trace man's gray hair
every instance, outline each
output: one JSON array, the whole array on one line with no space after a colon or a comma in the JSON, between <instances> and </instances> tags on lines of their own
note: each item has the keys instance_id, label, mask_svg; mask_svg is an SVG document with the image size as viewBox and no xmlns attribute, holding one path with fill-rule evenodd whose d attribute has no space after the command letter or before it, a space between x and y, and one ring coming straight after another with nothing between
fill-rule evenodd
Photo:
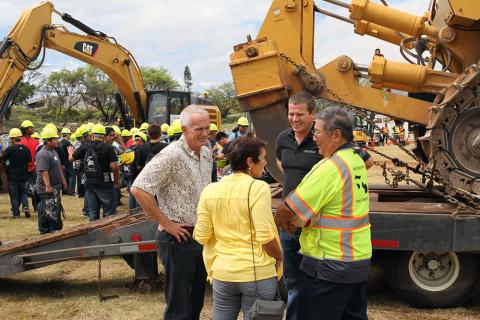
<instances>
[{"instance_id":1,"label":"man's gray hair","mask_svg":"<svg viewBox=\"0 0 480 320\"><path fill-rule=\"evenodd\" d=\"M191 115L196 114L203 114L208 116L208 112L200 106L196 105L188 105L180 114L180 122L182 126L187 126L188 128L191 124Z\"/></svg>"},{"instance_id":2,"label":"man's gray hair","mask_svg":"<svg viewBox=\"0 0 480 320\"><path fill-rule=\"evenodd\" d=\"M354 120L352 115L348 111L341 107L328 107L324 109L317 113L317 119L324 121L324 131L330 131L336 129L340 129L342 135L347 141L352 142L353 140L353 128Z\"/></svg>"}]
</instances>

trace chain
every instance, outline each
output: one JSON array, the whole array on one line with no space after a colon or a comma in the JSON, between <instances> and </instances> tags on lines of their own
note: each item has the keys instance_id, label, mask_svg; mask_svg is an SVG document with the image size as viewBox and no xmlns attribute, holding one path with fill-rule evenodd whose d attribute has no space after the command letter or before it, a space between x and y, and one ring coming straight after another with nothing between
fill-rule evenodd
<instances>
[{"instance_id":1,"label":"chain","mask_svg":"<svg viewBox=\"0 0 480 320\"><path fill-rule=\"evenodd\" d=\"M99 301L103 302L110 299L119 298L119 295L103 295L102 292L102 288L101 284L102 280L101 273L102 275L102 258L104 255L104 251L99 249L98 254L98 268L97 285Z\"/></svg>"},{"instance_id":2,"label":"chain","mask_svg":"<svg viewBox=\"0 0 480 320\"><path fill-rule=\"evenodd\" d=\"M101 281L102 265L101 265L103 253L103 251L99 251L98 254L98 268L97 285L99 301L101 302L105 301L103 299Z\"/></svg>"},{"instance_id":3,"label":"chain","mask_svg":"<svg viewBox=\"0 0 480 320\"><path fill-rule=\"evenodd\" d=\"M381 135L385 137L419 164L416 169L409 166L404 162L396 158L393 158L380 152L370 149L373 152L391 161L397 167L405 167L407 170L406 175L402 172L386 168L386 162L382 167L382 173L387 184L395 188L398 187L398 183L402 181L411 182L426 189L425 185L409 177L409 170L422 174L422 180L429 179L432 181L434 180L444 185L463 198L464 202L461 202L450 194L442 192L443 197L449 202L457 206L455 214L461 211L466 211L472 213L479 214L480 207L475 196L456 187L442 176L436 171L431 169L423 160L398 142L395 138L386 133L372 120L370 120L367 112L347 103L338 95L326 86L325 82L320 78L307 72L305 66L297 63L284 53L280 53L280 57L297 68L302 73L306 75L340 103L341 103L356 115L365 121L378 131ZM391 182L388 177L387 170L394 176Z\"/></svg>"}]
</instances>

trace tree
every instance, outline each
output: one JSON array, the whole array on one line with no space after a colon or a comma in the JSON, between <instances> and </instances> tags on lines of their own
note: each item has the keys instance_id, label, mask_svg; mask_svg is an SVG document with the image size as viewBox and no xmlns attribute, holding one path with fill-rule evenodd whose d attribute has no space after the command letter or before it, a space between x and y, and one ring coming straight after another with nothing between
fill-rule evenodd
<instances>
[{"instance_id":1,"label":"tree","mask_svg":"<svg viewBox=\"0 0 480 320\"><path fill-rule=\"evenodd\" d=\"M83 76L83 71L81 67L72 71L65 69L56 72L52 72L48 77L43 89L45 96L46 103L51 120L55 123L60 123L64 124L71 120L72 114L70 111L75 107L77 107L82 100L83 87L81 80Z\"/></svg>"},{"instance_id":2,"label":"tree","mask_svg":"<svg viewBox=\"0 0 480 320\"><path fill-rule=\"evenodd\" d=\"M188 92L190 92L191 88L193 84L191 73L188 65L186 65L184 71L184 82Z\"/></svg>"},{"instance_id":3,"label":"tree","mask_svg":"<svg viewBox=\"0 0 480 320\"><path fill-rule=\"evenodd\" d=\"M227 81L215 87L208 88L209 101L210 99L214 104L218 106L222 114L222 118L226 118L230 112L235 111L240 111L239 101L236 98L236 94L234 86L232 82Z\"/></svg>"},{"instance_id":4,"label":"tree","mask_svg":"<svg viewBox=\"0 0 480 320\"><path fill-rule=\"evenodd\" d=\"M179 84L169 73L165 68L159 67L161 68L147 67L141 67L140 69L144 82L145 86L147 90L171 90L177 88Z\"/></svg>"},{"instance_id":5,"label":"tree","mask_svg":"<svg viewBox=\"0 0 480 320\"><path fill-rule=\"evenodd\" d=\"M26 104L27 100L34 96L36 92L39 88L39 84L43 79L41 73L37 71L28 71L24 73L23 78L20 83L18 88L17 95L14 101L14 105L22 105Z\"/></svg>"},{"instance_id":6,"label":"tree","mask_svg":"<svg viewBox=\"0 0 480 320\"><path fill-rule=\"evenodd\" d=\"M110 78L104 73L102 71L91 66L84 68L82 68L83 74L81 81L83 86L83 91L81 95L83 100L87 105L92 106L98 110L102 115L103 120L108 123L117 117L118 111L115 98L116 89Z\"/></svg>"}]
</instances>

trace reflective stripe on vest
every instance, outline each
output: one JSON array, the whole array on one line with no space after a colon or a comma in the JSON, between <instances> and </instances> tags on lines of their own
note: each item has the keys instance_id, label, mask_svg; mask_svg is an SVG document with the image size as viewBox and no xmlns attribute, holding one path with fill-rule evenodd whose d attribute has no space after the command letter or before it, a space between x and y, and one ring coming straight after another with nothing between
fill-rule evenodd
<instances>
[{"instance_id":1,"label":"reflective stripe on vest","mask_svg":"<svg viewBox=\"0 0 480 320\"><path fill-rule=\"evenodd\" d=\"M353 213L352 214L353 208L353 186L351 178L351 174L350 170L348 166L344 161L344 160L337 156L330 158L335 165L341 177L344 184L342 192L342 216L352 217Z\"/></svg>"},{"instance_id":2,"label":"reflective stripe on vest","mask_svg":"<svg viewBox=\"0 0 480 320\"><path fill-rule=\"evenodd\" d=\"M358 217L347 218L327 217L324 216L320 217L312 227L314 228L318 228L336 230L353 230L362 228L369 225L369 217L368 213Z\"/></svg>"}]
</instances>

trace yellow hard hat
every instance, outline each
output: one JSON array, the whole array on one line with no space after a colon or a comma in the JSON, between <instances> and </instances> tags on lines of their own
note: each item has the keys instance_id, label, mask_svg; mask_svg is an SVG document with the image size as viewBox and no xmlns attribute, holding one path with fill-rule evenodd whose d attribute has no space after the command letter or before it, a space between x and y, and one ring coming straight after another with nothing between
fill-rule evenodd
<instances>
[{"instance_id":1,"label":"yellow hard hat","mask_svg":"<svg viewBox=\"0 0 480 320\"><path fill-rule=\"evenodd\" d=\"M173 125L171 126L167 129L167 135L168 137L172 137L174 133L173 132Z\"/></svg>"},{"instance_id":2,"label":"yellow hard hat","mask_svg":"<svg viewBox=\"0 0 480 320\"><path fill-rule=\"evenodd\" d=\"M44 128L50 128L56 131L58 135L58 130L56 126L54 125L56 124L51 123L47 123Z\"/></svg>"},{"instance_id":3,"label":"yellow hard hat","mask_svg":"<svg viewBox=\"0 0 480 320\"><path fill-rule=\"evenodd\" d=\"M126 164L128 165L132 163L133 163L135 157L135 153L133 151L129 150L126 151L126 152L120 155L119 154L119 158L122 164Z\"/></svg>"},{"instance_id":4,"label":"yellow hard hat","mask_svg":"<svg viewBox=\"0 0 480 320\"><path fill-rule=\"evenodd\" d=\"M21 130L17 128L12 128L9 132L9 138L18 138L23 136Z\"/></svg>"},{"instance_id":5,"label":"yellow hard hat","mask_svg":"<svg viewBox=\"0 0 480 320\"><path fill-rule=\"evenodd\" d=\"M61 132L63 134L71 134L71 132L69 128L66 127L62 129Z\"/></svg>"},{"instance_id":6,"label":"yellow hard hat","mask_svg":"<svg viewBox=\"0 0 480 320\"><path fill-rule=\"evenodd\" d=\"M249 126L249 124L248 119L244 117L240 117L237 122L237 125L244 126Z\"/></svg>"},{"instance_id":7,"label":"yellow hard hat","mask_svg":"<svg viewBox=\"0 0 480 320\"><path fill-rule=\"evenodd\" d=\"M172 124L170 128L174 128L172 129L173 134L177 134L182 133L182 131L181 124L179 119L175 120Z\"/></svg>"},{"instance_id":8,"label":"yellow hard hat","mask_svg":"<svg viewBox=\"0 0 480 320\"><path fill-rule=\"evenodd\" d=\"M90 122L86 124L85 125L85 131L86 129L85 133L91 133L91 131L94 126L94 124Z\"/></svg>"},{"instance_id":9,"label":"yellow hard hat","mask_svg":"<svg viewBox=\"0 0 480 320\"><path fill-rule=\"evenodd\" d=\"M123 129L121 132L121 136L124 137L130 137L132 136L131 132L127 129Z\"/></svg>"},{"instance_id":10,"label":"yellow hard hat","mask_svg":"<svg viewBox=\"0 0 480 320\"><path fill-rule=\"evenodd\" d=\"M106 135L106 131L105 126L101 125L103 124L97 123L99 124L96 124L92 127L91 132L93 134Z\"/></svg>"},{"instance_id":11,"label":"yellow hard hat","mask_svg":"<svg viewBox=\"0 0 480 320\"><path fill-rule=\"evenodd\" d=\"M140 129L141 130L148 130L149 124L145 122L141 124Z\"/></svg>"},{"instance_id":12,"label":"yellow hard hat","mask_svg":"<svg viewBox=\"0 0 480 320\"><path fill-rule=\"evenodd\" d=\"M75 142L77 139L76 135L74 132L72 135L71 133L70 140L71 142Z\"/></svg>"},{"instance_id":13,"label":"yellow hard hat","mask_svg":"<svg viewBox=\"0 0 480 320\"><path fill-rule=\"evenodd\" d=\"M137 132L139 131L139 129L135 127L134 126L131 130L130 128L130 131L132 135Z\"/></svg>"},{"instance_id":14,"label":"yellow hard hat","mask_svg":"<svg viewBox=\"0 0 480 320\"><path fill-rule=\"evenodd\" d=\"M40 135L36 132L35 132L30 136L35 139L40 139Z\"/></svg>"},{"instance_id":15,"label":"yellow hard hat","mask_svg":"<svg viewBox=\"0 0 480 320\"><path fill-rule=\"evenodd\" d=\"M168 128L170 127L167 123L163 123L161 126L161 131L163 132L167 132Z\"/></svg>"},{"instance_id":16,"label":"yellow hard hat","mask_svg":"<svg viewBox=\"0 0 480 320\"><path fill-rule=\"evenodd\" d=\"M31 122L33 121L27 120L23 121L21 124L21 128L23 128L34 127L33 123Z\"/></svg>"},{"instance_id":17,"label":"yellow hard hat","mask_svg":"<svg viewBox=\"0 0 480 320\"><path fill-rule=\"evenodd\" d=\"M113 125L111 126L114 130L115 134L120 135L121 135L121 131L119 127L117 125Z\"/></svg>"},{"instance_id":18,"label":"yellow hard hat","mask_svg":"<svg viewBox=\"0 0 480 320\"><path fill-rule=\"evenodd\" d=\"M218 128L216 124L212 123L210 125L210 131L218 131Z\"/></svg>"},{"instance_id":19,"label":"yellow hard hat","mask_svg":"<svg viewBox=\"0 0 480 320\"><path fill-rule=\"evenodd\" d=\"M147 135L145 133L141 132L135 132L137 133L133 134L133 138L136 139L138 137L140 137L145 143L147 140Z\"/></svg>"},{"instance_id":20,"label":"yellow hard hat","mask_svg":"<svg viewBox=\"0 0 480 320\"><path fill-rule=\"evenodd\" d=\"M59 138L58 134L56 130L50 126L45 126L41 133L41 137L43 140L53 138Z\"/></svg>"}]
</instances>

